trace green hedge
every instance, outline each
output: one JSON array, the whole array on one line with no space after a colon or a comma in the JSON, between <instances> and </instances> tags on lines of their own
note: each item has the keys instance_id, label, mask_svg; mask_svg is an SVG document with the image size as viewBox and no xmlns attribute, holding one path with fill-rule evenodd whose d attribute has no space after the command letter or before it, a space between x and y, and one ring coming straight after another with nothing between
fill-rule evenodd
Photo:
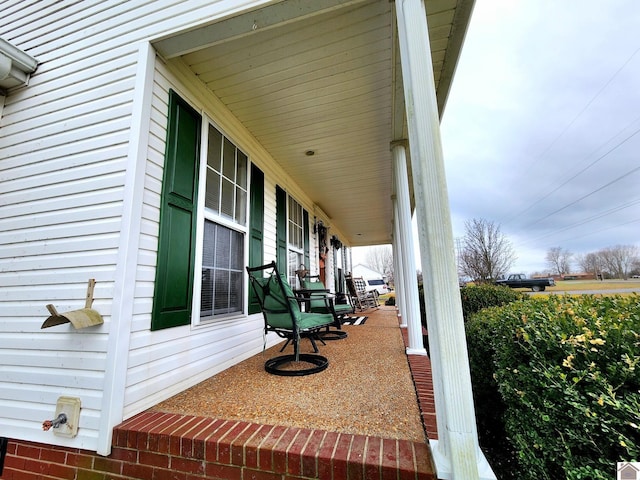
<instances>
[{"instance_id":1,"label":"green hedge","mask_svg":"<svg viewBox=\"0 0 640 480\"><path fill-rule=\"evenodd\" d=\"M475 313L485 308L504 305L508 303L529 298L527 294L513 290L508 287L488 284L466 286L460 289L463 314L465 321ZM422 325L426 327L426 315L424 299L424 287L422 283L418 283L419 302Z\"/></svg>"},{"instance_id":2,"label":"green hedge","mask_svg":"<svg viewBox=\"0 0 640 480\"><path fill-rule=\"evenodd\" d=\"M467 333L474 390L480 431L484 428L481 421L494 422L492 435L497 438L501 426L516 455L519 468L518 478L543 479L611 479L617 461L639 461L640 454L640 297L552 296L513 303L503 307L484 310L467 322ZM507 455L498 459L498 469L513 474L515 465L509 463Z\"/></svg>"},{"instance_id":3,"label":"green hedge","mask_svg":"<svg viewBox=\"0 0 640 480\"><path fill-rule=\"evenodd\" d=\"M512 302L529 298L527 294L517 291L505 286L499 286L488 284L480 284L478 285L468 286L461 288L461 295L463 314L466 321L474 314L486 308L505 305Z\"/></svg>"}]
</instances>

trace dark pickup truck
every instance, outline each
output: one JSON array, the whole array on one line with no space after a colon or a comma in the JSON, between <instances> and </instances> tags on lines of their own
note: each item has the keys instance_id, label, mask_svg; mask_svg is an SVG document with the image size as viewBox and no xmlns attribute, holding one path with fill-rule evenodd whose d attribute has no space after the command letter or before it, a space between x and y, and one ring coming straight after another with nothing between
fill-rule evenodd
<instances>
[{"instance_id":1,"label":"dark pickup truck","mask_svg":"<svg viewBox=\"0 0 640 480\"><path fill-rule=\"evenodd\" d=\"M551 278L543 278L529 279L523 274L511 274L505 279L498 280L494 283L498 285L503 285L512 288L531 288L533 292L544 291L547 286L555 286L555 281Z\"/></svg>"}]
</instances>

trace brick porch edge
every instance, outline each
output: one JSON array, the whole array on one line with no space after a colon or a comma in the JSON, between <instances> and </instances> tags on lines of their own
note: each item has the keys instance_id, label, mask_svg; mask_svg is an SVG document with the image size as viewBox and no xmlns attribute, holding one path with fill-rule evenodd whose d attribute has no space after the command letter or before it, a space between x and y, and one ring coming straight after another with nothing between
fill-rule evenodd
<instances>
[{"instance_id":1,"label":"brick porch edge","mask_svg":"<svg viewBox=\"0 0 640 480\"><path fill-rule=\"evenodd\" d=\"M419 407L421 412L422 420L427 436L430 440L437 440L438 436L433 386L431 365L430 358L424 355L407 355L408 361L417 395ZM408 333L406 328L401 329L404 341L406 347L408 347ZM426 338L427 332L423 326L423 337Z\"/></svg>"},{"instance_id":2,"label":"brick porch edge","mask_svg":"<svg viewBox=\"0 0 640 480\"><path fill-rule=\"evenodd\" d=\"M162 480L197 480L212 479L245 480L343 479L418 480L435 479L429 447L423 443L305 429L154 412L143 412L114 428L113 448L110 457L102 457L88 451L22 441L10 441L2 478L7 480L66 479L88 480L127 479Z\"/></svg>"}]
</instances>

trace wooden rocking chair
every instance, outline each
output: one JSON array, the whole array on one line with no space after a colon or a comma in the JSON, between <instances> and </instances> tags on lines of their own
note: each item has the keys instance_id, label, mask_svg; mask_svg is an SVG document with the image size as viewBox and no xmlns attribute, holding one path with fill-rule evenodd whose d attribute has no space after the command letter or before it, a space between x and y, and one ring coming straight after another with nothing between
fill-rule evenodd
<instances>
[{"instance_id":1,"label":"wooden rocking chair","mask_svg":"<svg viewBox=\"0 0 640 480\"><path fill-rule=\"evenodd\" d=\"M353 305L359 310L362 311L371 308L379 308L379 301L377 296L377 292L366 292L366 283L362 277L353 277L350 275L346 275L345 278L348 290L352 300Z\"/></svg>"}]
</instances>

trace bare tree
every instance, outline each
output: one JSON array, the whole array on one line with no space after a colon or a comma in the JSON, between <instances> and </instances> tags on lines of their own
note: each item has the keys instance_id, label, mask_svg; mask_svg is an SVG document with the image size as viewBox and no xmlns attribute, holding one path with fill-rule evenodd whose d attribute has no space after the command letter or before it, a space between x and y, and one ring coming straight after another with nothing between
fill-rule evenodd
<instances>
[{"instance_id":1,"label":"bare tree","mask_svg":"<svg viewBox=\"0 0 640 480\"><path fill-rule=\"evenodd\" d=\"M586 273L593 273L597 277L601 274L602 268L601 266L602 262L598 254L598 253L590 252L592 253L577 255L576 257L576 261L581 270Z\"/></svg>"},{"instance_id":2,"label":"bare tree","mask_svg":"<svg viewBox=\"0 0 640 480\"><path fill-rule=\"evenodd\" d=\"M573 254L568 250L561 247L552 247L547 250L546 259L548 266L555 274L562 276L569 273L571 269L570 266Z\"/></svg>"},{"instance_id":3,"label":"bare tree","mask_svg":"<svg viewBox=\"0 0 640 480\"><path fill-rule=\"evenodd\" d=\"M394 274L393 261L393 256L392 247L389 245L378 246L370 247L367 252L365 259L365 264L372 269L380 273L384 276L386 276L387 282L393 283Z\"/></svg>"},{"instance_id":4,"label":"bare tree","mask_svg":"<svg viewBox=\"0 0 640 480\"><path fill-rule=\"evenodd\" d=\"M460 254L460 273L470 277L476 281L492 281L507 273L517 258L510 242L501 232L499 225L484 219L473 219L465 223L465 234Z\"/></svg>"},{"instance_id":5,"label":"bare tree","mask_svg":"<svg viewBox=\"0 0 640 480\"><path fill-rule=\"evenodd\" d=\"M612 277L617 278L628 279L631 271L635 263L638 261L639 253L638 247L633 245L617 245L617 246L605 248L597 253L602 262L604 268Z\"/></svg>"}]
</instances>

